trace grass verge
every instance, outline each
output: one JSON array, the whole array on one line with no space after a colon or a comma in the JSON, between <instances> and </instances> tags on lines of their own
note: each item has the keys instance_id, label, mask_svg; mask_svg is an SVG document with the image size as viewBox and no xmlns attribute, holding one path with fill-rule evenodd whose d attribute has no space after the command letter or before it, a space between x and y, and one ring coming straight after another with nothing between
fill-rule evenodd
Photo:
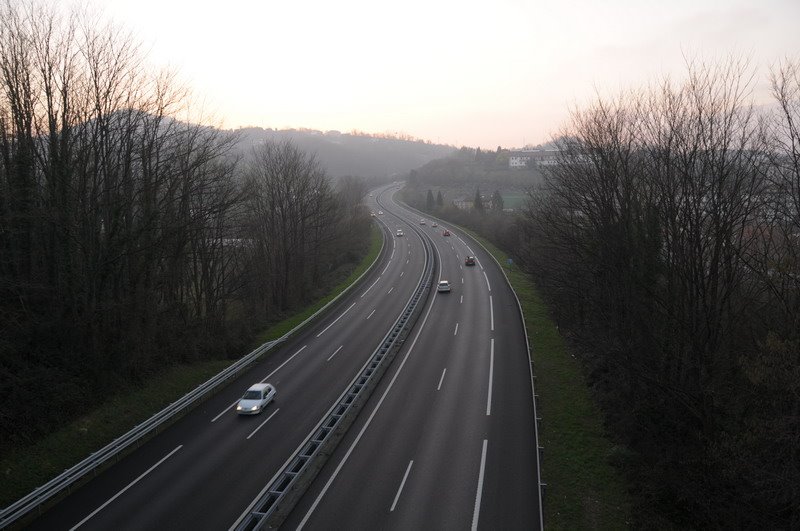
<instances>
[{"instance_id":1,"label":"grass verge","mask_svg":"<svg viewBox=\"0 0 800 531\"><path fill-rule=\"evenodd\" d=\"M547 485L544 503L546 529L622 529L630 527L631 503L622 473L611 465L611 458L620 450L607 437L602 421L602 414L592 400L579 363L570 354L531 278L515 265L508 263L508 256L485 239L463 228L488 249L502 266L522 305L534 363L535 385L538 397L537 412L542 419L539 428L539 444L544 447L541 475Z\"/></svg>"},{"instance_id":2,"label":"grass verge","mask_svg":"<svg viewBox=\"0 0 800 531\"><path fill-rule=\"evenodd\" d=\"M0 459L0 507L4 508L46 482L137 425L224 369L231 364L231 359L203 361L187 365L179 365L167 369L150 380L141 388L124 391L72 423L31 445L13 450ZM381 230L373 225L370 246L367 253L346 280L333 288L330 293L295 315L272 326L260 335L258 345L281 336L302 322L353 283L372 263L380 251L382 242Z\"/></svg>"}]
</instances>

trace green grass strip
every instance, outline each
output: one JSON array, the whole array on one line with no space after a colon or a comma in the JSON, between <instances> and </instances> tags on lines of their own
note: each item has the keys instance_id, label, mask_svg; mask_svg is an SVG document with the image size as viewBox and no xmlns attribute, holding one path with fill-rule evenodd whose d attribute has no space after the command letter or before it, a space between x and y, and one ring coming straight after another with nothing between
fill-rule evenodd
<instances>
[{"instance_id":1,"label":"green grass strip","mask_svg":"<svg viewBox=\"0 0 800 531\"><path fill-rule=\"evenodd\" d=\"M537 412L542 419L539 429L539 444L544 447L541 473L543 482L547 484L544 503L545 513L545 528L550 529L624 529L629 527L631 504L622 473L611 465L612 456L621 450L608 439L602 421L602 414L592 400L580 364L570 354L531 278L514 264L508 264L508 256L488 241L471 231L461 228L482 244L500 263L519 298L523 311L534 363L535 386L538 397Z\"/></svg>"},{"instance_id":2,"label":"green grass strip","mask_svg":"<svg viewBox=\"0 0 800 531\"><path fill-rule=\"evenodd\" d=\"M0 507L6 507L128 431L226 368L233 361L227 359L206 361L171 367L151 379L141 388L123 391L84 416L30 446L14 449L0 460ZM259 345L271 339L278 338L302 322L349 286L365 271L370 267L380 251L382 244L382 235L380 229L373 225L369 250L347 279L338 285L326 296L305 309L300 313L274 325L260 335Z\"/></svg>"}]
</instances>

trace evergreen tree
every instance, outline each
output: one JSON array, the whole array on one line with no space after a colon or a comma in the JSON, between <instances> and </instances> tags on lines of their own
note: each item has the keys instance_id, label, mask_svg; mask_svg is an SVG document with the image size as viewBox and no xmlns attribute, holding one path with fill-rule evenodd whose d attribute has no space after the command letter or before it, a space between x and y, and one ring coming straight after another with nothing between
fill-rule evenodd
<instances>
[{"instance_id":1,"label":"evergreen tree","mask_svg":"<svg viewBox=\"0 0 800 531\"><path fill-rule=\"evenodd\" d=\"M438 191L436 199L436 205L439 207L443 207L443 197L441 191Z\"/></svg>"},{"instance_id":2,"label":"evergreen tree","mask_svg":"<svg viewBox=\"0 0 800 531\"><path fill-rule=\"evenodd\" d=\"M427 193L426 206L427 210L429 211L433 210L434 204L434 197L430 188Z\"/></svg>"},{"instance_id":3,"label":"evergreen tree","mask_svg":"<svg viewBox=\"0 0 800 531\"><path fill-rule=\"evenodd\" d=\"M504 202L503 198L500 193L499 190L495 190L492 196L492 209L499 212L502 212L504 208Z\"/></svg>"},{"instance_id":4,"label":"evergreen tree","mask_svg":"<svg viewBox=\"0 0 800 531\"><path fill-rule=\"evenodd\" d=\"M473 204L473 208L477 211L481 213L485 212L484 211L484 207L479 188L479 186L476 190L475 196Z\"/></svg>"}]
</instances>

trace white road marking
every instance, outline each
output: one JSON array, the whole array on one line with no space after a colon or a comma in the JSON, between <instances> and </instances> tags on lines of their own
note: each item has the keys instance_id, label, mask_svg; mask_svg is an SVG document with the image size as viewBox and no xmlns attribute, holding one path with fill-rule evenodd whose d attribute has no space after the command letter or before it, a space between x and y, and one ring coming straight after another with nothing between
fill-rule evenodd
<instances>
[{"instance_id":1,"label":"white road marking","mask_svg":"<svg viewBox=\"0 0 800 531\"><path fill-rule=\"evenodd\" d=\"M278 408L252 432L251 433L246 439L247 440L248 440L262 427L279 411L279 408Z\"/></svg>"},{"instance_id":2,"label":"white road marking","mask_svg":"<svg viewBox=\"0 0 800 531\"><path fill-rule=\"evenodd\" d=\"M454 336L457 335L459 324L460 323L456 323L454 332Z\"/></svg>"},{"instance_id":3,"label":"white road marking","mask_svg":"<svg viewBox=\"0 0 800 531\"><path fill-rule=\"evenodd\" d=\"M395 250L394 247L390 256L390 260L393 259L394 254L395 252Z\"/></svg>"},{"instance_id":4,"label":"white road marking","mask_svg":"<svg viewBox=\"0 0 800 531\"><path fill-rule=\"evenodd\" d=\"M387 265L382 272L380 276L382 276L386 271L391 264L391 260Z\"/></svg>"},{"instance_id":5,"label":"white road marking","mask_svg":"<svg viewBox=\"0 0 800 531\"><path fill-rule=\"evenodd\" d=\"M360 298L363 298L370 289L376 284L380 281L380 276L375 282L367 288L361 296Z\"/></svg>"},{"instance_id":6,"label":"white road marking","mask_svg":"<svg viewBox=\"0 0 800 531\"><path fill-rule=\"evenodd\" d=\"M441 388L442 383L446 372L446 368L444 368L441 376L440 379L439 383L437 387L437 391L439 391Z\"/></svg>"},{"instance_id":7,"label":"white road marking","mask_svg":"<svg viewBox=\"0 0 800 531\"><path fill-rule=\"evenodd\" d=\"M410 472L411 468L413 464L413 460L411 460L407 468L391 507L389 512L393 512L396 506L403 489L405 483Z\"/></svg>"},{"instance_id":8,"label":"white road marking","mask_svg":"<svg viewBox=\"0 0 800 531\"><path fill-rule=\"evenodd\" d=\"M459 265L460 269L464 270L463 269L463 267L460 263Z\"/></svg>"},{"instance_id":9,"label":"white road marking","mask_svg":"<svg viewBox=\"0 0 800 531\"><path fill-rule=\"evenodd\" d=\"M401 271L400 277L402 277L404 275L404 271Z\"/></svg>"},{"instance_id":10,"label":"white road marking","mask_svg":"<svg viewBox=\"0 0 800 531\"><path fill-rule=\"evenodd\" d=\"M348 312L355 304L356 303L352 303L349 307L324 329L315 337L319 337L323 334Z\"/></svg>"},{"instance_id":11,"label":"white road marking","mask_svg":"<svg viewBox=\"0 0 800 531\"><path fill-rule=\"evenodd\" d=\"M305 525L339 473L344 466L358 443L368 428L394 384L413 350L416 343L421 333L424 328L433 306L434 298L429 305L426 313L416 335L398 368L380 399L359 433L325 485L304 517L295 531L300 531Z\"/></svg>"},{"instance_id":12,"label":"white road marking","mask_svg":"<svg viewBox=\"0 0 800 531\"><path fill-rule=\"evenodd\" d=\"M274 374L290 361L298 354L305 349L308 345L305 345L301 348L279 366L270 373L264 378L259 383L264 383ZM238 397L235 401L224 409L216 416L211 420L212 424L214 422L228 411L239 402Z\"/></svg>"},{"instance_id":13,"label":"white road marking","mask_svg":"<svg viewBox=\"0 0 800 531\"><path fill-rule=\"evenodd\" d=\"M146 476L175 453L182 448L183 445L179 445L167 455L161 459L133 481L83 519L69 530L72 531L78 528L111 503Z\"/></svg>"},{"instance_id":14,"label":"white road marking","mask_svg":"<svg viewBox=\"0 0 800 531\"><path fill-rule=\"evenodd\" d=\"M484 267L478 258L476 256L476 260L482 271L483 270L485 269Z\"/></svg>"},{"instance_id":15,"label":"white road marking","mask_svg":"<svg viewBox=\"0 0 800 531\"><path fill-rule=\"evenodd\" d=\"M395 286L392 286L387 293L388 294L389 294L393 291L394 287Z\"/></svg>"},{"instance_id":16,"label":"white road marking","mask_svg":"<svg viewBox=\"0 0 800 531\"><path fill-rule=\"evenodd\" d=\"M410 261L410 258L409 260L408 258L406 263L407 265Z\"/></svg>"},{"instance_id":17,"label":"white road marking","mask_svg":"<svg viewBox=\"0 0 800 531\"><path fill-rule=\"evenodd\" d=\"M464 279L462 276L461 281L461 283L464 284Z\"/></svg>"},{"instance_id":18,"label":"white road marking","mask_svg":"<svg viewBox=\"0 0 800 531\"><path fill-rule=\"evenodd\" d=\"M491 341L490 362L489 381L487 401L486 415L489 416L491 415L492 389L493 389L493 371L494 349L494 338L492 338Z\"/></svg>"},{"instance_id":19,"label":"white road marking","mask_svg":"<svg viewBox=\"0 0 800 531\"><path fill-rule=\"evenodd\" d=\"M336 349L336 351L329 357L328 357L326 361L330 361L343 347L343 345Z\"/></svg>"},{"instance_id":20,"label":"white road marking","mask_svg":"<svg viewBox=\"0 0 800 531\"><path fill-rule=\"evenodd\" d=\"M484 275L486 280L488 291L492 292L491 291L491 289L487 274L486 273L484 270Z\"/></svg>"},{"instance_id":21,"label":"white road marking","mask_svg":"<svg viewBox=\"0 0 800 531\"><path fill-rule=\"evenodd\" d=\"M493 302L491 294L489 298L490 302L490 330L494 332L494 323L493 306Z\"/></svg>"},{"instance_id":22,"label":"white road marking","mask_svg":"<svg viewBox=\"0 0 800 531\"><path fill-rule=\"evenodd\" d=\"M376 310L375 309L368 315L367 320L374 314Z\"/></svg>"},{"instance_id":23,"label":"white road marking","mask_svg":"<svg viewBox=\"0 0 800 531\"><path fill-rule=\"evenodd\" d=\"M482 452L480 469L477 489L471 529L473 531L477 531L478 527L480 508L481 503L484 478L485 465L488 440L484 439Z\"/></svg>"},{"instance_id":24,"label":"white road marking","mask_svg":"<svg viewBox=\"0 0 800 531\"><path fill-rule=\"evenodd\" d=\"M460 304L463 303L463 295L461 295L460 298Z\"/></svg>"}]
</instances>

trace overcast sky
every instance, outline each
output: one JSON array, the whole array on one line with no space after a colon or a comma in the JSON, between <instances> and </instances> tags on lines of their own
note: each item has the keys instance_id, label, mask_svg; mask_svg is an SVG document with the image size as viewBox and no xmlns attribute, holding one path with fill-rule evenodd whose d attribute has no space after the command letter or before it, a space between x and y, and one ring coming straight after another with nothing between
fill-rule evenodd
<instances>
[{"instance_id":1,"label":"overcast sky","mask_svg":"<svg viewBox=\"0 0 800 531\"><path fill-rule=\"evenodd\" d=\"M547 141L567 119L569 111L599 92L605 94L644 85L667 74L681 78L686 54L714 61L733 53L750 57L759 74L756 98L767 99L767 68L785 56L800 57L800 0L552 0L548 2L525 0L363 0L93 0L100 10L134 33L145 45L153 63L172 65L227 128L251 125L276 128L299 127L347 132L355 129L372 133L401 132L423 139L461 146L514 147Z\"/></svg>"}]
</instances>

